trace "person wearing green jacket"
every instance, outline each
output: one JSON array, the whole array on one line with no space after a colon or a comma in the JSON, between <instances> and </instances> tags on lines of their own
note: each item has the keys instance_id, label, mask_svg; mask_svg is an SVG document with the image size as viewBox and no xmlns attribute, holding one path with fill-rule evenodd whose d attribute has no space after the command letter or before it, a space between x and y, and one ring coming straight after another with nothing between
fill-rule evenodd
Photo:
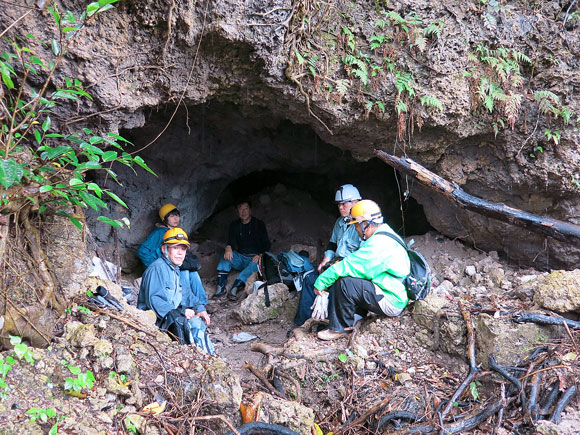
<instances>
[{"instance_id":1,"label":"person wearing green jacket","mask_svg":"<svg viewBox=\"0 0 580 435\"><path fill-rule=\"evenodd\" d=\"M356 230L363 242L357 250L329 268L319 276L314 285L316 294L322 296L328 288L329 296L328 311L329 329L318 332L318 338L325 340L333 340L348 334L347 330L355 325L355 314L364 317L370 311L379 315L396 316L400 315L409 302L405 287L402 281L410 272L410 260L404 248L385 233L395 233L383 220L382 213L378 205L370 200L362 200L352 208L350 225L355 225Z\"/></svg>"}]
</instances>

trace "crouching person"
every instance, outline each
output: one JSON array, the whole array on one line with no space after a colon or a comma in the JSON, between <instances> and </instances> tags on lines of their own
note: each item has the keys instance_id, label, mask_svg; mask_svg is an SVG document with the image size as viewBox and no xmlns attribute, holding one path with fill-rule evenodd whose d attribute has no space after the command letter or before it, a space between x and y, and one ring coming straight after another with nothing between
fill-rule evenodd
<instances>
[{"instance_id":1,"label":"crouching person","mask_svg":"<svg viewBox=\"0 0 580 435\"><path fill-rule=\"evenodd\" d=\"M316 294L321 298L328 297L328 311L329 329L318 332L319 339L332 340L346 335L348 330L354 326L356 316L365 317L369 311L380 315L397 316L401 314L408 303L408 297L402 280L410 273L410 262L406 251L400 244L385 234L394 232L383 220L381 211L377 204L369 200L362 200L352 208L350 225L355 225L356 230L362 241L360 248L329 268L319 276L314 285ZM328 289L329 294L324 293Z\"/></svg>"},{"instance_id":2,"label":"crouching person","mask_svg":"<svg viewBox=\"0 0 580 435\"><path fill-rule=\"evenodd\" d=\"M161 248L161 256L148 266L143 276L137 303L138 308L144 310L153 310L157 318L156 326L175 335L181 344L195 344L211 355L215 354L213 344L205 332L206 328L210 323L210 318L203 304L204 300L193 292L189 272L179 270L189 246L188 236L183 229L176 227L168 230L164 235Z\"/></svg>"}]
</instances>

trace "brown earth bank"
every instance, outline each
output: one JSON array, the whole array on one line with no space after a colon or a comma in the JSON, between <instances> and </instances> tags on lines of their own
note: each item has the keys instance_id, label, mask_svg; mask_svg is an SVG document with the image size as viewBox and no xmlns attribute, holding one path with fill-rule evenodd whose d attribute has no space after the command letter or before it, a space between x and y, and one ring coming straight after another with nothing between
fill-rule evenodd
<instances>
[{"instance_id":1,"label":"brown earth bank","mask_svg":"<svg viewBox=\"0 0 580 435\"><path fill-rule=\"evenodd\" d=\"M66 76L79 78L95 100L60 107L52 125L72 132L86 125L97 131L119 131L131 138L159 177L119 170L127 181L124 186L108 185L128 202L133 232L119 234L120 247L128 256L148 231L156 208L172 200L190 213L189 231L196 230L228 201L228 188L242 177L266 171L302 176L316 182L321 198L331 198L333 188L345 182L345 167L370 159L375 148L409 156L478 197L573 223L579 224L578 82L579 36L578 4L574 2L464 1L294 2L284 0L195 2L188 0L125 1L91 22L75 40L66 57L66 65L51 80L57 88ZM400 195L420 201L430 225L448 237L458 237L482 249L497 251L522 264L543 268L574 268L580 259L578 244L556 241L455 207L407 178L400 183ZM48 10L25 9L35 5L8 3L0 12L0 20L7 29L6 37L31 34L44 41L55 31ZM99 243L111 242L109 231L91 220ZM80 14L85 2L64 0L59 5ZM360 182L375 180L378 170L361 169ZM50 49L31 39L30 45L46 56ZM125 216L127 211L112 209L113 217ZM383 188L395 189L396 180Z\"/></svg>"},{"instance_id":2,"label":"brown earth bank","mask_svg":"<svg viewBox=\"0 0 580 435\"><path fill-rule=\"evenodd\" d=\"M315 424L325 433L406 433L417 427L424 433L441 432L440 414L470 371L469 348L473 348L475 376L442 420L451 433L533 433L570 434L577 433L578 400L576 395L562 410L560 423L551 422L560 395L576 387L580 369L578 328L515 322L518 313L531 312L579 319L579 271L546 273L511 267L496 255L475 250L435 232L415 237L415 247L427 257L432 267L434 290L426 300L413 303L400 318L367 317L351 337L325 343L316 338L317 323L296 328L292 321L299 296L280 284L270 290L272 306L266 309L261 291L235 303L224 300L209 303L212 321L209 331L216 344L217 357L204 356L195 346L179 346L158 331L149 312L141 312L122 299L120 285L89 277L70 299L70 308L59 321L61 332L46 349L31 349L32 363L17 357L16 349L2 352L3 363L15 358L6 376L0 412L1 433L45 433L56 424L60 433L192 433L224 433L251 420L284 426L303 434L318 433ZM124 311L99 310L87 302L86 289L93 289L102 283L124 303ZM75 395L65 391L66 379L79 377L71 372L71 365L94 375L95 381ZM491 356L521 383L523 395L518 396L511 382L490 368ZM496 405L496 409L470 427L465 419ZM215 290L214 279L203 279L209 297ZM256 337L240 344L235 339L243 332ZM252 306L257 308L252 323L243 322ZM558 399L546 406L548 394L556 388ZM162 407L153 406L154 414L144 407L157 401ZM56 412L42 420L48 409ZM469 330L474 331L471 347ZM262 372L264 381L255 375Z\"/></svg>"}]
</instances>

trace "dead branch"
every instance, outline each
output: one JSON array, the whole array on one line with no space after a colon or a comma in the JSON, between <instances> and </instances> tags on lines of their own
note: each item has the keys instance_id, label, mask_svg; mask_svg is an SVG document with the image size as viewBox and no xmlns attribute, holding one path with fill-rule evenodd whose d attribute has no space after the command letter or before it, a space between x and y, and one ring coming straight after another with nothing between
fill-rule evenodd
<instances>
[{"instance_id":1,"label":"dead branch","mask_svg":"<svg viewBox=\"0 0 580 435\"><path fill-rule=\"evenodd\" d=\"M91 303L87 303L87 306L92 310L99 314L105 315L115 319L129 326L154 338L156 337L156 333L147 330L133 322L130 321L112 313L113 312L103 310Z\"/></svg>"},{"instance_id":2,"label":"dead branch","mask_svg":"<svg viewBox=\"0 0 580 435\"><path fill-rule=\"evenodd\" d=\"M342 433L346 432L350 429L358 426L362 424L371 416L384 409L385 406L389 403L391 399L390 398L383 400L377 404L372 407L359 417L353 421L347 424L340 427L335 433L338 435ZM377 431L379 429L377 426Z\"/></svg>"},{"instance_id":3,"label":"dead branch","mask_svg":"<svg viewBox=\"0 0 580 435\"><path fill-rule=\"evenodd\" d=\"M295 377L288 374L284 372L280 369L277 369L276 372L278 375L284 378L293 383L294 386L296 391L296 402L301 403L301 389L300 385L298 381Z\"/></svg>"},{"instance_id":4,"label":"dead branch","mask_svg":"<svg viewBox=\"0 0 580 435\"><path fill-rule=\"evenodd\" d=\"M574 224L536 215L502 204L492 203L468 194L455 184L446 180L423 167L409 158L401 158L391 155L380 150L375 150L374 154L394 168L417 179L420 183L430 189L442 194L445 198L462 208L494 219L527 229L563 242L577 244L580 240L580 225Z\"/></svg>"},{"instance_id":5,"label":"dead branch","mask_svg":"<svg viewBox=\"0 0 580 435\"><path fill-rule=\"evenodd\" d=\"M467 327L468 343L468 352L470 364L470 372L466 378L456 391L445 407L441 414L442 421L449 412L458 398L480 370L476 365L475 352L475 338L472 320L469 311L464 307L462 302L459 300L459 306Z\"/></svg>"},{"instance_id":6,"label":"dead branch","mask_svg":"<svg viewBox=\"0 0 580 435\"><path fill-rule=\"evenodd\" d=\"M251 364L246 361L244 368L252 372L262 383L268 390L272 394L280 398L284 399L285 397L268 381L263 373L258 369Z\"/></svg>"},{"instance_id":7,"label":"dead branch","mask_svg":"<svg viewBox=\"0 0 580 435\"><path fill-rule=\"evenodd\" d=\"M252 343L250 347L251 351L256 352L258 352L268 356L271 355L278 356L283 354L285 350L284 348L276 347L271 346L264 343Z\"/></svg>"}]
</instances>

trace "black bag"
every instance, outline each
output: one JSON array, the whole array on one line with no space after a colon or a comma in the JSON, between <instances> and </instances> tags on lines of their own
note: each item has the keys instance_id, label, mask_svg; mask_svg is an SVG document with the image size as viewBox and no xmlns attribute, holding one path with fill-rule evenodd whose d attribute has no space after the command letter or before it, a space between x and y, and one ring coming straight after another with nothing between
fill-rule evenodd
<instances>
[{"instance_id":1,"label":"black bag","mask_svg":"<svg viewBox=\"0 0 580 435\"><path fill-rule=\"evenodd\" d=\"M276 283L282 282L279 266L280 266L278 258L272 252L266 252L261 255L258 266L258 271L260 278L264 282L258 289L264 288L265 300L265 306L267 307L271 306L268 289L268 285Z\"/></svg>"},{"instance_id":2,"label":"black bag","mask_svg":"<svg viewBox=\"0 0 580 435\"><path fill-rule=\"evenodd\" d=\"M193 272L197 271L201 269L201 264L197 256L189 251L187 251L186 254L185 258L181 266L180 265L180 270L187 270Z\"/></svg>"},{"instance_id":3,"label":"black bag","mask_svg":"<svg viewBox=\"0 0 580 435\"><path fill-rule=\"evenodd\" d=\"M430 267L422 254L409 248L402 238L397 235L387 232L382 231L374 233L376 234L385 235L393 239L403 246L408 254L410 262L410 273L406 278L402 279L406 289L408 297L412 301L424 299L431 291Z\"/></svg>"}]
</instances>

